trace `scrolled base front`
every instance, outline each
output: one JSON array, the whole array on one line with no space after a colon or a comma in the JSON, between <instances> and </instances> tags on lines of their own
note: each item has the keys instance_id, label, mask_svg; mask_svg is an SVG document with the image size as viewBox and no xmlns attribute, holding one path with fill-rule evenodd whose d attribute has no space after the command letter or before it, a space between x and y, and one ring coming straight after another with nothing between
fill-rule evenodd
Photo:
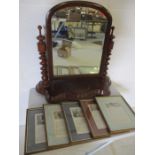
<instances>
[{"instance_id":1,"label":"scrolled base front","mask_svg":"<svg viewBox=\"0 0 155 155\"><path fill-rule=\"evenodd\" d=\"M97 96L109 96L110 94L110 88L111 82L109 78L107 76L104 83L103 82L103 81L92 80L92 81L87 80L88 83L85 83L85 86L83 82L84 81L72 82L70 80L69 83L67 83L68 81L61 81L61 83L59 83L59 81L54 83L52 87L48 89L44 90L44 95L45 95L48 102L50 103L64 101L70 101L84 99L88 99L93 98ZM68 84L69 86L71 86L67 88ZM87 86L89 87L86 87Z\"/></svg>"}]
</instances>

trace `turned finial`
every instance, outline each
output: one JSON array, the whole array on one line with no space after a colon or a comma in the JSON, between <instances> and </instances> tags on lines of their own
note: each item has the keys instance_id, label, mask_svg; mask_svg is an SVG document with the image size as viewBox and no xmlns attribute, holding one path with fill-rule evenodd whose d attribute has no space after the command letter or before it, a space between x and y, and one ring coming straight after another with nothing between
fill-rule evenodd
<instances>
[{"instance_id":1,"label":"turned finial","mask_svg":"<svg viewBox=\"0 0 155 155\"><path fill-rule=\"evenodd\" d=\"M113 34L113 32L115 28L113 25L111 28L111 36L113 40L115 37Z\"/></svg>"},{"instance_id":2,"label":"turned finial","mask_svg":"<svg viewBox=\"0 0 155 155\"><path fill-rule=\"evenodd\" d=\"M38 27L40 37L42 34L41 33L42 27L40 24Z\"/></svg>"},{"instance_id":3,"label":"turned finial","mask_svg":"<svg viewBox=\"0 0 155 155\"><path fill-rule=\"evenodd\" d=\"M38 37L36 38L41 41L45 39L45 38L42 34L41 32L42 28L42 26L40 24L38 27L39 33Z\"/></svg>"},{"instance_id":4,"label":"turned finial","mask_svg":"<svg viewBox=\"0 0 155 155\"><path fill-rule=\"evenodd\" d=\"M112 26L111 30L112 28L112 33L111 31L112 35L115 27L113 26Z\"/></svg>"}]
</instances>

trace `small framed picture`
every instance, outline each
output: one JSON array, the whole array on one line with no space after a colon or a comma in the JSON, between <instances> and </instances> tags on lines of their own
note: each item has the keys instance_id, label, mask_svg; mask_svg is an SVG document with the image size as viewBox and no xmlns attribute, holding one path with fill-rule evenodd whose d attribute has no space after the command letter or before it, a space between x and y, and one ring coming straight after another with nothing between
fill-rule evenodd
<instances>
[{"instance_id":1,"label":"small framed picture","mask_svg":"<svg viewBox=\"0 0 155 155\"><path fill-rule=\"evenodd\" d=\"M99 106L100 109L105 119L111 133L118 133L127 131L132 130L135 128L135 115L133 111L122 96L111 96L107 97L96 97L96 101Z\"/></svg>"},{"instance_id":2,"label":"small framed picture","mask_svg":"<svg viewBox=\"0 0 155 155\"><path fill-rule=\"evenodd\" d=\"M93 99L89 99L87 100L80 100L80 103L82 108L87 121L90 129L91 131L91 133L94 138L105 137L109 136L109 133L108 128L100 111L98 107L98 106Z\"/></svg>"},{"instance_id":3,"label":"small framed picture","mask_svg":"<svg viewBox=\"0 0 155 155\"><path fill-rule=\"evenodd\" d=\"M48 148L54 148L66 146L69 144L69 137L68 135L66 126L63 113L61 108L60 104L45 104L44 106L45 120L46 134L47 138L47 142Z\"/></svg>"},{"instance_id":4,"label":"small framed picture","mask_svg":"<svg viewBox=\"0 0 155 155\"><path fill-rule=\"evenodd\" d=\"M45 132L45 126L44 115L43 108L36 108L32 109L27 109L26 123L25 138L25 154L29 154L38 152L45 151L47 148L47 142Z\"/></svg>"},{"instance_id":5,"label":"small framed picture","mask_svg":"<svg viewBox=\"0 0 155 155\"><path fill-rule=\"evenodd\" d=\"M77 102L63 102L62 105L63 111L64 113L67 126L69 135L71 142L76 142L86 140L90 140L91 138L91 137L88 125L87 124L86 120L84 116L81 108L79 103Z\"/></svg>"}]
</instances>

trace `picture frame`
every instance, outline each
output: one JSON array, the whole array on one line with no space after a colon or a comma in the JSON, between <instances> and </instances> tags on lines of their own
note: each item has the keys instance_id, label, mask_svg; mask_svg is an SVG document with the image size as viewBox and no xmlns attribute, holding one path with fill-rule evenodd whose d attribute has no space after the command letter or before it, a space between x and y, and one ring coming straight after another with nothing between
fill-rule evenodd
<instances>
[{"instance_id":1,"label":"picture frame","mask_svg":"<svg viewBox=\"0 0 155 155\"><path fill-rule=\"evenodd\" d=\"M65 119L63 114L62 109L60 104L46 104L44 105L45 121L46 134L47 140L47 145L49 149L54 149L63 147L68 146L69 142L69 139L65 122Z\"/></svg>"},{"instance_id":2,"label":"picture frame","mask_svg":"<svg viewBox=\"0 0 155 155\"><path fill-rule=\"evenodd\" d=\"M98 138L111 136L109 134L109 130L107 125L104 119L98 106L93 99L87 99L85 100L80 100L80 103L83 110L83 112L88 123L88 125L91 131L91 133L93 137L94 138Z\"/></svg>"},{"instance_id":3,"label":"picture frame","mask_svg":"<svg viewBox=\"0 0 155 155\"><path fill-rule=\"evenodd\" d=\"M95 99L97 103L98 104L101 111L109 128L110 133L113 134L125 132L136 129L135 128L135 114L131 107L130 107L126 101L123 97L119 95L120 96L99 97L95 97Z\"/></svg>"},{"instance_id":4,"label":"picture frame","mask_svg":"<svg viewBox=\"0 0 155 155\"><path fill-rule=\"evenodd\" d=\"M40 152L45 151L47 148L47 142L45 134L45 128L44 115L43 108L30 108L32 109L27 109L26 116L26 120L25 137L25 144L24 153L25 155Z\"/></svg>"},{"instance_id":5,"label":"picture frame","mask_svg":"<svg viewBox=\"0 0 155 155\"><path fill-rule=\"evenodd\" d=\"M74 102L70 101L71 102L62 102L62 107L64 114L68 131L69 137L70 137L70 141L73 143L81 143L83 141L87 141L91 140L91 136L88 125L85 118L83 114L82 108L81 108L79 103L78 102Z\"/></svg>"}]
</instances>

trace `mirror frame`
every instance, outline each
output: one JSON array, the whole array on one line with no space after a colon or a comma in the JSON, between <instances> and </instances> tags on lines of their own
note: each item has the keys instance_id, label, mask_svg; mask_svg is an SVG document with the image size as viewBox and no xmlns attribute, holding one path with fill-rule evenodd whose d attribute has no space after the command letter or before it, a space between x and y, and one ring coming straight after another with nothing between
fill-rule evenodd
<instances>
[{"instance_id":1,"label":"mirror frame","mask_svg":"<svg viewBox=\"0 0 155 155\"><path fill-rule=\"evenodd\" d=\"M88 77L101 76L99 77L105 76L106 68L105 66L107 65L106 62L106 60L108 56L108 45L107 47L109 40L109 35L112 23L112 17L110 13L109 13L107 9L100 5L92 2L80 1L69 1L67 2L61 3L57 5L50 9L47 15L46 22L46 38L48 61L48 67L49 79L51 80L61 78L65 78ZM105 39L102 48L102 55L100 64L99 73L97 74L86 74L72 75L68 75L54 76L53 67L54 67L53 60L53 54L52 37L51 32L52 30L51 25L51 21L52 17L55 13L57 11L67 7L77 7L75 6L80 7L89 7L98 10L103 13L106 17L108 22L106 31L105 35Z\"/></svg>"},{"instance_id":2,"label":"mirror frame","mask_svg":"<svg viewBox=\"0 0 155 155\"><path fill-rule=\"evenodd\" d=\"M41 26L38 27L39 31L39 36L36 38L39 40L38 45L38 50L40 55L41 63L40 63L42 67L41 66L42 81L39 82L36 87L36 90L40 93L45 95L47 100L50 102L56 101L52 95L59 94L57 90L55 89L56 83L60 85L65 84L60 88L64 88L67 81L67 82L71 81L72 83L72 87L75 83L76 86L79 81L81 81L80 82L85 80L88 86L89 84L93 85L92 88L93 96L100 95L105 96L103 95L107 95L111 94L109 88L111 83L109 78L107 77L107 73L111 52L114 43L113 41L114 37L113 35L114 27L112 27L112 17L108 10L106 8L99 4L91 2L85 1L65 1L67 2L60 3L51 8L48 12L46 17L45 36L45 38L41 33ZM102 54L99 73L97 74L88 74L70 75L54 76L53 67L53 53L52 48L53 48L52 44L51 21L52 17L55 13L57 11L64 8L69 7L89 7L98 10L103 13L106 17L108 22L106 31L105 36L104 43L102 49ZM65 100L69 100L74 99L73 91L67 94L66 90L64 89L65 99L64 97ZM58 100L63 100L63 96L59 98L58 96ZM98 85L93 81L99 81ZM77 91L75 96L79 96L79 94ZM91 81L92 79L92 83L86 81ZM92 97L92 96L86 95L88 97ZM76 100L78 98L76 97L75 97ZM72 88L74 90L73 86ZM91 90L91 88L88 89Z\"/></svg>"}]
</instances>

